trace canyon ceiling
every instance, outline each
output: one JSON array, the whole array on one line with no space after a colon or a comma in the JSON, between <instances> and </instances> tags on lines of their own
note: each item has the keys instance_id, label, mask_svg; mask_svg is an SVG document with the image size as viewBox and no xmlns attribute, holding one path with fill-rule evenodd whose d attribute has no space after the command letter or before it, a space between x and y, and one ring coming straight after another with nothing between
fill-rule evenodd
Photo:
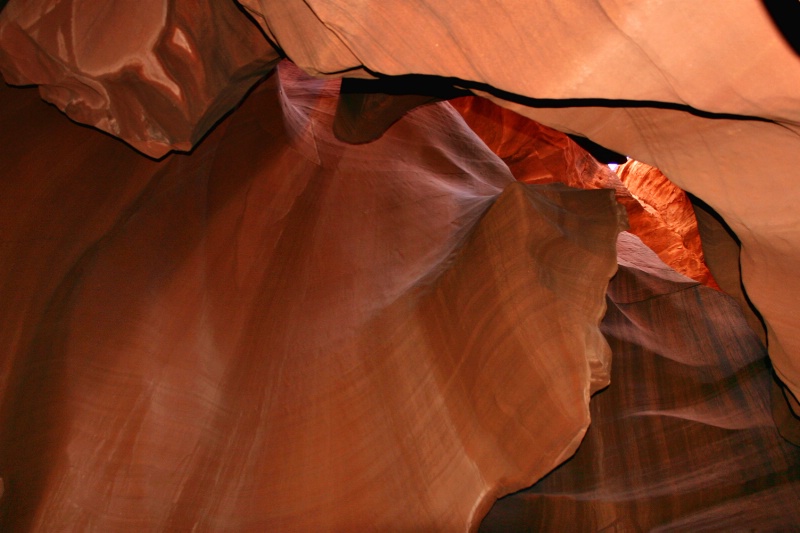
<instances>
[{"instance_id":1,"label":"canyon ceiling","mask_svg":"<svg viewBox=\"0 0 800 533\"><path fill-rule=\"evenodd\" d=\"M186 1L10 0L0 6L0 237L0 524L4 530L419 531L786 529L800 525L800 185L800 58L761 2L570 1L554 2L299 0ZM573 141L582 137L632 159L613 172Z\"/></svg>"}]
</instances>

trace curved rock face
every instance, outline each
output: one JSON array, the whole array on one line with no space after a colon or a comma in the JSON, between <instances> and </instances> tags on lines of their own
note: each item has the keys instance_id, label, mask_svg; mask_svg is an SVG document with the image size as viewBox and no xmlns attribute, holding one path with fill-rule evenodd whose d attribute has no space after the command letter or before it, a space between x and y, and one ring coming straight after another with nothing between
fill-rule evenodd
<instances>
[{"instance_id":1,"label":"curved rock face","mask_svg":"<svg viewBox=\"0 0 800 533\"><path fill-rule=\"evenodd\" d=\"M766 10L756 1L734 6L720 0L676 8L670 3L593 1L557 4L511 2L466 8L431 2L395 3L308 0L276 3L259 0L242 1L288 56L309 72L328 75L361 70L388 75L425 74L448 77L534 120L562 131L581 134L602 145L659 168L672 182L702 199L721 215L742 242L742 279L750 297L768 324L770 354L778 375L797 398L800 394L800 324L794 311L800 298L800 278L793 273L800 260L800 192L794 177L800 162L800 115L796 87L800 86L800 60L776 29ZM763 183L766 175L770 183L753 191L753 183Z\"/></svg>"},{"instance_id":2,"label":"curved rock face","mask_svg":"<svg viewBox=\"0 0 800 533\"><path fill-rule=\"evenodd\" d=\"M800 449L783 440L775 430L769 408L771 377L764 349L731 298L677 275L631 234L621 234L618 247L619 271L608 287L609 309L601 325L613 349L612 384L591 401L592 425L576 456L531 488L499 500L482 523L480 531L718 531L743 530L792 531L800 521L797 467L800 462Z\"/></svg>"},{"instance_id":3,"label":"curved rock face","mask_svg":"<svg viewBox=\"0 0 800 533\"><path fill-rule=\"evenodd\" d=\"M614 172L607 166L599 163L565 134L542 125L482 98L466 97L453 100L452 104L462 115L468 124L481 138L507 165L516 179L529 184L562 182L574 188L615 190L616 200L625 207L629 219L630 231L636 235L666 263L679 272L714 288L718 288L705 264L693 208L687 195L668 180L659 170L632 159Z\"/></svg>"},{"instance_id":4,"label":"curved rock face","mask_svg":"<svg viewBox=\"0 0 800 533\"><path fill-rule=\"evenodd\" d=\"M530 485L575 452L587 428L589 395L608 384L609 351L597 326L603 314L605 286L616 268L614 242L625 217L610 191L580 191L556 185L534 187L515 182L507 167L474 135L448 103L426 107L407 115L380 141L357 147L334 140L331 130L338 83L310 80L286 63L189 156L174 155L157 164L55 114L24 91L3 89L1 121L11 124L29 115L39 126L3 131L2 167L9 172L2 196L3 264L11 266L3 288L2 345L12 347L2 370L2 524L8 530L46 530L65 524L80 530L443 530L473 530L497 497Z\"/></svg>"},{"instance_id":5,"label":"curved rock face","mask_svg":"<svg viewBox=\"0 0 800 533\"><path fill-rule=\"evenodd\" d=\"M332 135L338 83L309 79L287 64L189 154L154 162L53 114L27 92L0 88L2 269L0 339L10 355L0 360L0 525L9 530L87 530L475 529L494 498L533 483L573 453L587 429L589 395L608 383L608 349L598 331L605 283L615 268L613 242L623 219L611 193L515 183L548 179L621 189L614 176L558 140L564 135L540 128L550 151L540 160L516 149L528 132L489 127L478 137L447 103L404 112L441 95L349 100L389 108L373 129L342 121L339 135L363 141L381 138L364 147L340 143ZM233 4L150 1L131 5L85 0L12 0L0 15L0 70L14 84L39 84L43 95L74 118L111 132L152 157L189 148L285 55L317 76L432 75L561 131L579 134L652 165L721 214L741 243L741 273L749 296L767 322L771 362L787 387L773 396L800 411L800 323L794 313L800 297L800 191L794 180L800 161L800 64L757 3L702 2L676 9L670 3L590 1L579 3L449 3L328 0L242 1L264 34ZM597 421L610 409L647 422L634 428L603 425L571 483L553 476L536 488L577 495L570 503L555 496L556 524L633 528L726 526L734 497L761 511L768 528L796 522L797 454L766 437L773 428L763 414L765 372L754 370L753 339L726 334L717 310L693 282L622 254L624 267L613 288L608 334L621 354L652 352L631 359L636 371L620 380L635 390L595 409ZM667 438L715 443L680 464L680 479L668 487L658 484L672 457ZM714 486L723 500L693 498L723 470L728 478ZM657 405L641 381L659 383L673 401ZM737 458L695 477L695 466L728 453ZM590 469L611 485L587 490L579 478ZM634 442L646 460L617 456L620 442ZM797 416L783 411L783 435L796 439ZM733 266L737 249L726 241L718 262ZM682 349L681 340L702 336L700 354ZM673 311L699 302L688 319L671 322ZM764 460L741 477L734 473L763 452ZM677 304L657 306L672 282ZM711 433L664 417L714 426ZM639 470L651 477L631 494ZM652 408L639 412L624 403L642 401ZM647 367L651 354L670 359ZM717 357L730 345L745 351Z\"/></svg>"},{"instance_id":6,"label":"curved rock face","mask_svg":"<svg viewBox=\"0 0 800 533\"><path fill-rule=\"evenodd\" d=\"M778 33L765 9L756 1L733 7L723 0L714 0L676 9L670 3L594 0L554 5L511 0L465 6L422 0L393 4L372 0L293 0L277 3L266 0L240 0L269 35L299 67L315 74L329 75L360 68L385 75L418 74L435 75L482 83L508 93L540 99L603 99L685 104L704 111L776 118L800 118L790 99L800 81L800 64L775 77L775 61L790 67L798 58ZM735 68L729 58L739 58ZM702 57L695 51L704 49Z\"/></svg>"},{"instance_id":7,"label":"curved rock face","mask_svg":"<svg viewBox=\"0 0 800 533\"><path fill-rule=\"evenodd\" d=\"M631 227L637 228L636 235L666 263L675 270L712 288L719 288L706 265L698 228L698 224L692 204L686 193L674 185L656 168L635 160L630 160L618 168L616 172L628 194L623 202L626 206Z\"/></svg>"},{"instance_id":8,"label":"curved rock face","mask_svg":"<svg viewBox=\"0 0 800 533\"><path fill-rule=\"evenodd\" d=\"M195 2L160 0L129 2L108 2L96 0L25 0L11 2L0 14L0 70L8 83L19 85L38 84L42 96L77 121L90 124L121 138L149 156L160 157L172 150L188 150L226 113L237 104L254 83L273 68L279 56L232 2Z\"/></svg>"},{"instance_id":9,"label":"curved rock face","mask_svg":"<svg viewBox=\"0 0 800 533\"><path fill-rule=\"evenodd\" d=\"M692 202L697 222L697 229L701 238L704 259L709 268L714 274L714 278L723 291L734 298L740 306L751 328L759 337L762 343L766 344L766 331L763 323L744 293L741 280L740 257L740 245L735 235L716 213L697 199Z\"/></svg>"},{"instance_id":10,"label":"curved rock face","mask_svg":"<svg viewBox=\"0 0 800 533\"><path fill-rule=\"evenodd\" d=\"M719 0L676 9L665 3L597 1L556 6L505 2L490 9L421 2L398 4L314 0L277 2L242 1L269 39L305 70L318 75L370 76L366 71L387 75L418 74L444 76L550 127L584 136L660 169L674 183L702 199L721 215L742 242L742 275L749 296L767 322L775 370L796 396L800 393L800 326L794 318L794 303L800 299L800 280L793 271L800 258L800 196L793 177L799 162L796 87L800 85L800 60L776 30L766 10L757 1L734 6ZM158 157L173 148L188 149L273 63L277 55L244 16L224 1L189 9L180 2L157 2L130 25L123 5L110 8L99 2L42 0L35 2L10 2L0 15L1 65L8 82L41 84L44 95L78 119L118 135L147 154ZM763 182L766 175L770 181L754 195L752 184ZM116 38L123 29L131 38ZM116 34L109 48L109 32Z\"/></svg>"}]
</instances>

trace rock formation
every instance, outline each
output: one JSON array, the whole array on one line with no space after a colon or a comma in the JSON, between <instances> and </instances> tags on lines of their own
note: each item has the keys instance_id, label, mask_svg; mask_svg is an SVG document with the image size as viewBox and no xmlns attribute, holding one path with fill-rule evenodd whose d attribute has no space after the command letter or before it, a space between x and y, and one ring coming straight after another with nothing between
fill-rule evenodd
<instances>
[{"instance_id":1,"label":"rock formation","mask_svg":"<svg viewBox=\"0 0 800 533\"><path fill-rule=\"evenodd\" d=\"M156 164L89 130L76 127L18 91L4 89L3 119L12 122L29 113L39 126L22 132L5 129L3 166L14 180L4 190L5 264L14 265L4 290L3 344L12 348L4 369L2 471L7 488L2 518L8 528L46 530L56 523L103 531L154 529L249 530L385 528L463 530L475 527L497 497L532 484L576 451L589 423L589 394L608 384L609 349L597 326L603 314L605 286L616 268L614 242L624 218L610 191L580 191L557 185L521 185L447 104L420 109L375 143L355 147L335 140L331 129L338 84L304 78L287 62L190 156L173 155ZM35 164L21 154L39 154Z\"/></svg>"},{"instance_id":2,"label":"rock formation","mask_svg":"<svg viewBox=\"0 0 800 533\"><path fill-rule=\"evenodd\" d=\"M440 75L557 130L582 134L607 147L659 168L673 183L702 199L722 216L742 242L742 277L749 296L768 325L770 355L778 375L795 397L800 396L800 326L792 311L800 296L800 278L793 274L800 259L800 193L793 180L800 161L800 118L795 87L800 86L800 60L776 30L767 11L755 1L735 7L720 0L676 8L670 4L593 2L521 5L510 1L486 10L483 6L454 9L447 3L390 4L375 2L357 8L346 1L274 2L242 0L268 35L290 58L307 71L319 75ZM753 193L753 183L761 183L767 175L770 183Z\"/></svg>"},{"instance_id":3,"label":"rock formation","mask_svg":"<svg viewBox=\"0 0 800 533\"><path fill-rule=\"evenodd\" d=\"M800 160L799 60L760 4L619 2L473 4L320 0L194 2L155 0L130 6L93 0L11 0L0 12L0 71L8 84L37 84L42 97L74 119L113 134L149 157L49 110L29 89L0 88L0 302L0 341L8 352L0 361L0 530L461 530L545 527L698 529L719 524L780 529L797 525L799 449L779 439L767 406L785 438L800 442L800 323L793 312L799 299L800 191L793 179ZM561 133L579 134L635 159L614 175ZM713 287L696 240L699 233L714 279L740 303L671 270L623 229L626 210L633 230L673 267ZM527 491L507 497L488 512L496 498L531 485L574 454L592 421L578 455ZM754 331L762 334L763 317L775 382ZM747 507L750 522L732 521L740 504ZM698 232L683 189L698 205ZM340 77L354 78L340 94Z\"/></svg>"},{"instance_id":4,"label":"rock formation","mask_svg":"<svg viewBox=\"0 0 800 533\"><path fill-rule=\"evenodd\" d=\"M619 272L609 286L609 309L602 326L613 350L611 387L594 397L591 405L592 425L577 454L534 487L499 500L481 525L481 531L551 531L567 529L574 531L674 531L793 530L800 521L797 471L800 449L780 438L774 429L769 409L769 392L772 380L762 344L746 325L737 305L729 297L674 274L632 235L623 233L619 242ZM668 320L670 334L661 327Z\"/></svg>"},{"instance_id":5,"label":"rock formation","mask_svg":"<svg viewBox=\"0 0 800 533\"><path fill-rule=\"evenodd\" d=\"M188 150L226 113L235 106L252 86L274 67L279 56L233 2L195 2L160 0L112 3L95 0L28 0L11 2L0 14L0 69L7 83L18 85L37 84L42 96L77 121L90 124L122 139L149 156L160 157L172 150Z\"/></svg>"},{"instance_id":6,"label":"rock formation","mask_svg":"<svg viewBox=\"0 0 800 533\"><path fill-rule=\"evenodd\" d=\"M597 161L564 134L533 121L481 98L467 97L454 100L453 105L464 117L467 123L507 165L516 179L529 184L561 182L575 188L615 190L616 200L626 208L631 230L675 270L712 287L717 286L705 265L692 204L686 194L674 185L657 169L632 159L618 169L619 176Z\"/></svg>"}]
</instances>

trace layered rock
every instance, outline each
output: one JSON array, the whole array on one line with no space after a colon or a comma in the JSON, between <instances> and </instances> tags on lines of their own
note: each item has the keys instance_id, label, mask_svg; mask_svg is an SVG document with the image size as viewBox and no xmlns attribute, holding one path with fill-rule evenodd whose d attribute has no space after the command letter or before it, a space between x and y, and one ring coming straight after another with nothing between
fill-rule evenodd
<instances>
[{"instance_id":1,"label":"layered rock","mask_svg":"<svg viewBox=\"0 0 800 533\"><path fill-rule=\"evenodd\" d=\"M248 0L242 2L289 57L309 72L319 75L423 74L443 76L543 124L565 132L581 134L602 145L660 169L675 184L702 199L724 218L742 243L742 277L749 296L767 323L770 354L777 373L796 399L800 394L800 327L794 311L800 296L800 279L793 273L800 259L800 190L793 179L800 160L800 114L795 87L800 86L800 60L776 29L767 11L757 1L732 7L723 1L704 2L676 9L670 4L598 1L575 4L506 3L455 9L449 3L360 3L357 9L348 1L271 2ZM762 184L754 194L753 182Z\"/></svg>"},{"instance_id":2,"label":"layered rock","mask_svg":"<svg viewBox=\"0 0 800 533\"><path fill-rule=\"evenodd\" d=\"M668 180L660 170L635 160L630 160L617 168L616 172L628 194L623 202L626 206L631 227L638 229L634 233L667 264L677 271L708 286L719 288L706 265L694 208L687 194Z\"/></svg>"},{"instance_id":3,"label":"layered rock","mask_svg":"<svg viewBox=\"0 0 800 533\"><path fill-rule=\"evenodd\" d=\"M609 192L520 184L447 104L425 107L405 117L381 140L360 147L338 142L331 133L338 83L309 80L286 63L190 155L172 155L157 164L94 132L69 123L26 91L3 89L1 121L33 120L14 131L3 127L2 167L8 172L2 196L4 265L2 343L11 348L2 370L0 474L6 489L1 501L3 529L159 530L473 530L497 497L532 484L573 453L589 425L589 395L608 383L609 351L597 326L605 310L604 289L616 268L614 242L624 216Z\"/></svg>"},{"instance_id":4,"label":"layered rock","mask_svg":"<svg viewBox=\"0 0 800 533\"><path fill-rule=\"evenodd\" d=\"M76 121L90 124L122 139L149 156L160 157L173 150L189 150L226 113L235 106L253 85L275 66L278 54L233 2L151 0L135 2L107 2L95 0L22 0L10 2L0 14L0 71L7 82L16 85L38 84L42 98L54 104Z\"/></svg>"},{"instance_id":5,"label":"layered rock","mask_svg":"<svg viewBox=\"0 0 800 533\"><path fill-rule=\"evenodd\" d=\"M400 119L382 139L364 148L344 145L331 136L337 87L285 72L271 79L188 156L170 156L159 164L135 155L117 143L58 119L27 96L2 88L3 173L2 207L4 280L1 336L10 353L0 364L2 520L13 531L66 523L81 529L221 529L393 527L474 528L494 497L531 483L571 453L586 428L588 394L605 383L607 355L594 327L602 311L598 289L613 268L605 249L619 225L609 193L515 186L510 166L494 156L446 105L429 106ZM800 294L800 218L797 185L800 64L757 3L702 2L679 10L668 4L626 2L469 4L327 1L243 2L268 39L230 4L139 3L146 15L94 1L11 1L0 15L0 67L7 82L41 84L44 95L75 118L111 132L152 156L190 148L277 60L279 50L317 76L435 75L563 132L577 133L661 169L669 180L707 202L736 236L715 260L732 267L741 242L741 270L747 294L766 320L773 367L786 386L773 397L795 407L800 385L800 328L795 311ZM790 507L795 457L764 437L772 429L762 416L763 388L751 388L752 342L723 334L705 304L675 328L704 345L700 351L674 349L686 367L721 366L723 370L685 376L694 384L676 417L739 431L754 423L761 434L711 434L659 422L677 412L674 404L651 413L657 421L641 430L665 456L665 438L724 440L686 463L734 454L726 469L769 456L745 477L713 486L767 516ZM570 518L585 510L602 527L628 512L639 527L719 525L733 508L712 498L704 511L693 498L714 476L699 476L690 483L647 484L633 497L614 488L600 490L592 504L555 507ZM679 305L670 304L656 316L611 312L644 325L635 340L654 353L677 340L654 335ZM432 99L425 95L401 101L377 128L338 131L373 140L408 109ZM636 291L659 300L662 280L635 273ZM708 383L721 386L739 411L716 410ZM777 409L784 435L796 439L797 416ZM681 279L681 296L706 301L691 282ZM727 342L740 351L715 362L707 349L724 351ZM608 451L631 436L614 428ZM668 385L646 369L631 378ZM575 164L555 148L547 162ZM538 163L523 153L512 164L535 168ZM616 507L600 503L610 494L627 502ZM620 464L597 460L602 476ZM622 480L638 476L633 456ZM754 490L752 498L737 492L736 482Z\"/></svg>"},{"instance_id":6,"label":"layered rock","mask_svg":"<svg viewBox=\"0 0 800 533\"><path fill-rule=\"evenodd\" d=\"M693 208L687 195L668 180L659 170L637 161L631 160L620 167L615 174L608 166L599 164L593 157L564 134L535 122L482 98L466 97L453 100L452 104L462 115L467 123L506 164L517 179L526 183L545 183L564 182L571 187L587 189L613 189L618 202L624 206L628 216L630 229L668 265L679 272L712 287L718 288L705 264Z\"/></svg>"},{"instance_id":7,"label":"layered rock","mask_svg":"<svg viewBox=\"0 0 800 533\"><path fill-rule=\"evenodd\" d=\"M481 524L481 531L692 531L749 530L792 531L800 521L797 468L800 463L800 449L783 440L775 430L769 408L770 388L773 382L763 345L748 326L737 304L731 298L677 275L631 234L622 234L619 241L619 272L609 286L609 310L601 326L613 349L612 384L591 402L592 425L580 449L572 459L531 488L499 500Z\"/></svg>"}]
</instances>

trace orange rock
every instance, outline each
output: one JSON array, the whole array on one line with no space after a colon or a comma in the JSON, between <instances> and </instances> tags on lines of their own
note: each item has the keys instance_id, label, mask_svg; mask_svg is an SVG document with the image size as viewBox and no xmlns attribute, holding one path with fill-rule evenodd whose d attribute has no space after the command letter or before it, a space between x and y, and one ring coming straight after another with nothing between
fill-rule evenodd
<instances>
[{"instance_id":1,"label":"orange rock","mask_svg":"<svg viewBox=\"0 0 800 533\"><path fill-rule=\"evenodd\" d=\"M481 98L468 97L452 100L452 104L462 115L467 123L508 166L517 179L526 183L546 183L563 182L572 187L588 189L604 188L615 190L617 201L626 207L631 231L656 252L663 261L682 274L714 288L718 288L704 262L697 227L691 204L685 193L670 182L656 169L632 160L618 169L619 177L605 165L600 164L566 135Z\"/></svg>"},{"instance_id":2,"label":"orange rock","mask_svg":"<svg viewBox=\"0 0 800 533\"><path fill-rule=\"evenodd\" d=\"M657 253L660 259L682 274L713 288L719 288L705 264L697 223L692 205L685 192L670 182L658 169L634 160L630 160L615 171L629 193L625 202L632 231L649 247Z\"/></svg>"},{"instance_id":3,"label":"orange rock","mask_svg":"<svg viewBox=\"0 0 800 533\"><path fill-rule=\"evenodd\" d=\"M27 530L63 522L80 529L231 529L376 527L449 529L474 527L491 498L529 483L570 454L586 427L588 394L604 384L608 355L595 327L603 306L599 288L612 269L606 245L618 229L618 214L606 193L512 185L511 167L531 181L553 178L601 185L616 177L598 171L559 140L535 157L511 147L530 132L499 129L503 164L444 105L429 106L400 119L386 137L367 147L344 146L330 136L337 84L305 79L286 67L188 155L152 162L99 135L59 120L23 96L0 100L2 191L0 252L7 275L0 286L0 339L10 355L0 360L0 518L8 530ZM748 296L765 318L773 367L784 384L773 396L787 408L800 406L800 275L800 189L795 181L800 162L800 64L759 3L697 2L681 7L655 2L497 3L490 9L448 2L347 2L343 0L241 0L272 44L317 77L434 74L559 131L579 134L655 167L718 212L741 243L741 274ZM271 68L279 55L232 4L149 1L132 7L89 0L12 0L0 15L0 67L10 83L41 83L43 94L74 117L117 135L152 156L189 148ZM635 202L622 193L639 226L664 222L671 202ZM669 236L659 228L651 237L674 258ZM615 507L607 501L595 508L605 528ZM791 411L775 411L788 429L799 420ZM768 470L753 481L761 490L776 477ZM723 262L733 265L738 250L726 243ZM688 417L703 411L690 403L679 413ZM779 455L790 482L794 463ZM720 523L713 508L700 522ZM617 314L624 334L631 317ZM727 420L723 409L707 420ZM568 177L549 168L568 167Z\"/></svg>"},{"instance_id":4,"label":"orange rock","mask_svg":"<svg viewBox=\"0 0 800 533\"><path fill-rule=\"evenodd\" d=\"M769 404L771 378L764 348L750 328L732 298L676 274L633 235L623 232L618 239L618 272L608 287L608 310L601 326L613 350L612 384L591 401L592 425L575 456L536 485L499 500L481 524L480 533L519 531L658 531L747 530L792 531L800 521L797 468L800 463L800 449L781 438L771 420Z\"/></svg>"},{"instance_id":5,"label":"orange rock","mask_svg":"<svg viewBox=\"0 0 800 533\"><path fill-rule=\"evenodd\" d=\"M1 262L6 265L0 298L0 345L8 348L0 374L0 476L3 480L2 529L12 531L57 527L109 531L176 530L474 530L497 497L532 484L574 453L589 425L589 394L607 385L610 353L598 326L605 309L605 287L616 268L615 243L623 215L609 192L520 184L446 103L424 107L404 117L377 142L356 146L337 141L331 132L338 82L312 80L286 63L189 155L174 154L156 163L93 131L70 123L23 90L1 89L0 123L20 123L20 129L0 128L0 167L10 173L0 184Z\"/></svg>"},{"instance_id":6,"label":"orange rock","mask_svg":"<svg viewBox=\"0 0 800 533\"><path fill-rule=\"evenodd\" d=\"M120 138L151 157L161 157L171 150L187 151L273 67L279 56L233 2L152 0L112 3L96 0L13 0L0 13L0 71L7 82L16 85L38 84L43 98L54 104L76 121L94 126Z\"/></svg>"},{"instance_id":7,"label":"orange rock","mask_svg":"<svg viewBox=\"0 0 800 533\"><path fill-rule=\"evenodd\" d=\"M742 242L742 280L750 298L768 324L770 354L779 378L800 399L800 322L796 308L800 297L800 276L795 275L800 259L800 194L795 177L800 164L800 62L759 1L732 5L722 0L692 3L677 9L670 3L621 2L493 4L493 9L453 7L449 2L365 2L355 9L345 0L289 0L282 2L243 0L261 26L291 59L313 74L354 76L418 74L439 75L552 128L585 136L601 145L660 169L673 183L703 200L721 215Z\"/></svg>"}]
</instances>

